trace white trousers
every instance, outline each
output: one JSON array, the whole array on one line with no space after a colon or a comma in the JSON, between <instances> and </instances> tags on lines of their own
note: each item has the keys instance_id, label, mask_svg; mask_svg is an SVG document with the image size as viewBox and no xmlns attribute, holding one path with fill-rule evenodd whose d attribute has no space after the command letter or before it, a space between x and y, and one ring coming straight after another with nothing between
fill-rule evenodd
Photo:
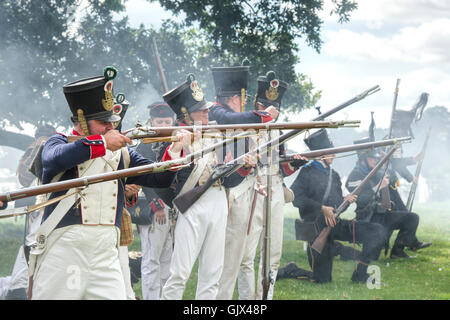
<instances>
[{"instance_id":1,"label":"white trousers","mask_svg":"<svg viewBox=\"0 0 450 320\"><path fill-rule=\"evenodd\" d=\"M46 251L38 257L34 277L32 300L52 300L56 299L65 300L98 299L126 300L126 294L124 280L120 265L117 246L119 231L117 227L101 225L93 226L77 225L55 229L48 238Z\"/></svg>"},{"instance_id":2,"label":"white trousers","mask_svg":"<svg viewBox=\"0 0 450 320\"><path fill-rule=\"evenodd\" d=\"M223 266L226 223L228 208L225 188L211 187L183 214L179 213L175 231L175 243L170 268L170 275L163 289L161 299L166 300L180 300L182 298L186 283L190 275L195 262L198 257L198 279L196 293L196 300L212 300L216 299L219 281L222 271Z\"/></svg>"},{"instance_id":3,"label":"white trousers","mask_svg":"<svg viewBox=\"0 0 450 320\"><path fill-rule=\"evenodd\" d=\"M126 291L126 299L129 300L134 300L136 299L134 291L131 282L131 278L129 265L128 246L120 246L119 249L119 258L121 269L124 279L124 283Z\"/></svg>"},{"instance_id":4,"label":"white trousers","mask_svg":"<svg viewBox=\"0 0 450 320\"><path fill-rule=\"evenodd\" d=\"M238 277L239 299L244 300L262 299L262 253L264 234L263 224L264 216L264 197L258 194L258 199L249 236L246 242L246 246ZM270 267L273 283L269 286L268 299L272 299L275 281L280 262L282 251L283 233L284 215L283 211L285 202L282 182L282 178L278 175L272 176L272 187L273 191L272 198L271 223L270 246ZM257 285L257 290L255 295L255 284L254 261L258 244L260 243L261 256L259 265ZM264 175L261 180L264 184L267 178Z\"/></svg>"},{"instance_id":5,"label":"white trousers","mask_svg":"<svg viewBox=\"0 0 450 320\"><path fill-rule=\"evenodd\" d=\"M142 260L141 265L142 293L144 300L159 300L161 296L161 291L169 276L170 263L173 250L172 249L172 237L170 231L170 224L167 206L165 210L166 218L166 224L160 224L153 220L153 225L139 225L141 241Z\"/></svg>"},{"instance_id":6,"label":"white trousers","mask_svg":"<svg viewBox=\"0 0 450 320\"><path fill-rule=\"evenodd\" d=\"M11 281L10 285L9 290L19 289L20 288L24 288L28 290L28 265L25 257L24 248L23 244L19 249L13 269L11 276Z\"/></svg>"},{"instance_id":7,"label":"white trousers","mask_svg":"<svg viewBox=\"0 0 450 320\"><path fill-rule=\"evenodd\" d=\"M224 265L222 274L219 283L219 289L217 297L218 300L231 300L232 298L241 262L243 258L246 245L248 225L250 216L253 198L255 193L255 190L251 184L249 188L235 199L231 199L227 221L226 232Z\"/></svg>"}]
</instances>

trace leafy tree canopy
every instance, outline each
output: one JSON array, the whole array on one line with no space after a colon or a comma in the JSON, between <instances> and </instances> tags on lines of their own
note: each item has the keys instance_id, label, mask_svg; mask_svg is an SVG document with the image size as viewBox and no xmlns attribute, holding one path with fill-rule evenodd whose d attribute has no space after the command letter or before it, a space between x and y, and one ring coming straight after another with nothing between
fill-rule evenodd
<instances>
[{"instance_id":1,"label":"leafy tree canopy","mask_svg":"<svg viewBox=\"0 0 450 320\"><path fill-rule=\"evenodd\" d=\"M0 138L7 125L22 129L25 123L36 125L44 123L68 127L70 113L61 90L64 84L81 78L102 74L103 66L114 65L119 69L119 75L115 82L115 93L123 92L132 105L140 101L146 105L156 99L161 99L162 91L153 53L152 39L156 38L161 60L169 88L175 87L191 72L197 75L208 99L214 97L210 66L238 65L246 56L251 62L250 94L255 92L256 77L273 69L279 78L291 84L284 102L285 110L296 111L315 105L320 95L306 75L295 73L294 67L298 62L299 47L294 40L302 38L319 52L321 43L319 11L323 9L323 2L318 0L290 1L198 1L160 1L161 5L176 14L183 12L187 18L183 21L165 21L159 30L140 26L136 28L131 27L124 12L124 0L40 0L5 0L0 2L0 42L0 68L2 75L0 82L0 92L3 102L0 112ZM353 1L335 0L332 14L336 14L341 22L348 21L349 13L357 7ZM137 120L146 110L131 110L125 119Z\"/></svg>"}]
</instances>

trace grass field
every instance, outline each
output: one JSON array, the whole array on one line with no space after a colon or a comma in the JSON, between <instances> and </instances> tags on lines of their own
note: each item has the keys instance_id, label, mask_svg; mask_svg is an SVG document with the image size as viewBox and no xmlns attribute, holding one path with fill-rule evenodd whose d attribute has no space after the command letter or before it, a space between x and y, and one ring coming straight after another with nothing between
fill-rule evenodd
<instances>
[{"instance_id":1,"label":"grass field","mask_svg":"<svg viewBox=\"0 0 450 320\"><path fill-rule=\"evenodd\" d=\"M274 299L289 300L309 299L314 300L326 299L337 300L353 299L372 300L380 299L384 300L405 299L421 300L430 299L450 299L450 202L418 205L414 209L420 216L421 220L417 234L420 240L433 242L433 246L418 252L407 252L416 257L412 259L392 260L382 255L379 260L372 264L380 267L381 284L380 289L370 289L364 284L353 284L350 279L354 266L353 261L342 261L336 258L334 263L333 274L333 282L326 284L317 284L295 279L282 279L276 283L274 295ZM17 251L23 240L23 234L24 218L0 220L0 276L6 276L11 274ZM294 222L298 215L295 208L286 205L285 210L284 243L281 267L294 260L298 266L309 269L306 253L303 249L303 243L295 240ZM197 272L195 267L186 287L184 299L195 299ZM130 251L140 251L140 240L137 235L134 241L130 247ZM141 286L139 281L134 287L137 296L141 296ZM343 214L343 218L353 218L352 209ZM255 268L257 269L259 257L257 254ZM233 298L237 298L236 290Z\"/></svg>"}]
</instances>

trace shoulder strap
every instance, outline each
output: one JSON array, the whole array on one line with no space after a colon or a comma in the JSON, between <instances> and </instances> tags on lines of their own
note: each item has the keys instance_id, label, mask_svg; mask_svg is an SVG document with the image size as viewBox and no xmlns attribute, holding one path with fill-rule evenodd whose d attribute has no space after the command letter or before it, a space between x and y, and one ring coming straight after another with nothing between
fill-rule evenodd
<instances>
[{"instance_id":1,"label":"shoulder strap","mask_svg":"<svg viewBox=\"0 0 450 320\"><path fill-rule=\"evenodd\" d=\"M122 155L124 163L124 168L127 169L129 168L130 162L130 155L127 147L124 147L120 150L122 151Z\"/></svg>"},{"instance_id":2,"label":"shoulder strap","mask_svg":"<svg viewBox=\"0 0 450 320\"><path fill-rule=\"evenodd\" d=\"M130 164L130 156L129 151L127 147L123 147L121 150L123 162L124 164L124 169L128 169ZM128 178L124 178L125 183L127 179Z\"/></svg>"}]
</instances>

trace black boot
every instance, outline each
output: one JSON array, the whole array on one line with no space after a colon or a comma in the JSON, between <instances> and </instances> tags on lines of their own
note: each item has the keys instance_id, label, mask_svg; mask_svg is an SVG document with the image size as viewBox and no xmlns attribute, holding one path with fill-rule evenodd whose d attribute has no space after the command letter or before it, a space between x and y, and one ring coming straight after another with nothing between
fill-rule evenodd
<instances>
[{"instance_id":1,"label":"black boot","mask_svg":"<svg viewBox=\"0 0 450 320\"><path fill-rule=\"evenodd\" d=\"M299 268L297 266L295 263L296 262L290 262L284 267L279 269L277 273L277 277L276 278L277 280L285 278L295 278L295 274Z\"/></svg>"},{"instance_id":2,"label":"black boot","mask_svg":"<svg viewBox=\"0 0 450 320\"><path fill-rule=\"evenodd\" d=\"M310 271L300 268L299 267L295 273L295 277L296 279L305 280L313 280L313 273L314 272Z\"/></svg>"},{"instance_id":3,"label":"black boot","mask_svg":"<svg viewBox=\"0 0 450 320\"><path fill-rule=\"evenodd\" d=\"M409 258L411 257L407 254L406 253L403 248L394 246L391 251L390 257L391 259L402 258Z\"/></svg>"},{"instance_id":4,"label":"black boot","mask_svg":"<svg viewBox=\"0 0 450 320\"><path fill-rule=\"evenodd\" d=\"M366 282L369 277L369 275L367 272L368 265L360 262L360 264L359 262L355 271L354 271L352 276L351 278L352 282L361 283L362 283Z\"/></svg>"},{"instance_id":5,"label":"black boot","mask_svg":"<svg viewBox=\"0 0 450 320\"><path fill-rule=\"evenodd\" d=\"M426 248L432 245L431 241L430 243L426 243L419 241L417 241L413 246L409 247L412 251L416 251L420 249Z\"/></svg>"}]
</instances>

